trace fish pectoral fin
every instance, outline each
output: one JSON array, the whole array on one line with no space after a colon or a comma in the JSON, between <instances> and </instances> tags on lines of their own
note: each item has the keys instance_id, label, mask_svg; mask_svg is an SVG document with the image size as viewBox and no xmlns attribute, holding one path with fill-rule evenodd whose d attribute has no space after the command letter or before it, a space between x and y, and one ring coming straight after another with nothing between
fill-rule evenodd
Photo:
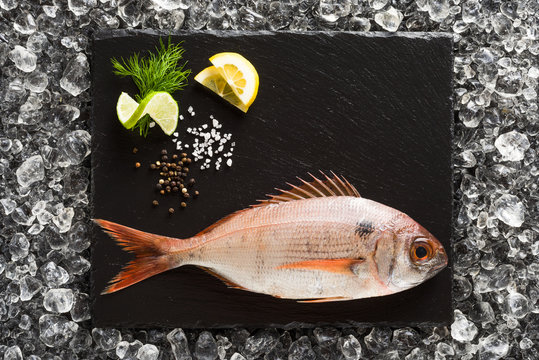
<instances>
[{"instance_id":1,"label":"fish pectoral fin","mask_svg":"<svg viewBox=\"0 0 539 360\"><path fill-rule=\"evenodd\" d=\"M354 268L359 264L365 262L365 259L359 259L342 258L338 259L325 259L311 260L296 262L279 266L278 269L291 269L312 270L316 270L349 275L354 273Z\"/></svg>"},{"instance_id":2,"label":"fish pectoral fin","mask_svg":"<svg viewBox=\"0 0 539 360\"><path fill-rule=\"evenodd\" d=\"M198 267L203 270L222 281L227 287L242 290L249 291L249 290L233 282L227 278L210 269L200 266Z\"/></svg>"},{"instance_id":3,"label":"fish pectoral fin","mask_svg":"<svg viewBox=\"0 0 539 360\"><path fill-rule=\"evenodd\" d=\"M352 300L352 298L346 297L330 297L326 298L322 298L307 300L299 300L296 302L301 303L321 303L337 301L343 301Z\"/></svg>"}]
</instances>

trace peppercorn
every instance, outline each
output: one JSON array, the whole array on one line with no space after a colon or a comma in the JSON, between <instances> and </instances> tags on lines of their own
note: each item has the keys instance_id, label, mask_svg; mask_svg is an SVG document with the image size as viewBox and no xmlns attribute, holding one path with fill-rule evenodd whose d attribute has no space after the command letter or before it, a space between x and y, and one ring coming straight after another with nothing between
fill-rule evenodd
<instances>
[{"instance_id":1,"label":"peppercorn","mask_svg":"<svg viewBox=\"0 0 539 360\"><path fill-rule=\"evenodd\" d=\"M183 162L182 161L178 161L177 165L180 167L182 167L183 166Z\"/></svg>"},{"instance_id":2,"label":"peppercorn","mask_svg":"<svg viewBox=\"0 0 539 360\"><path fill-rule=\"evenodd\" d=\"M199 194L199 191L195 191L194 194L196 198Z\"/></svg>"},{"instance_id":3,"label":"peppercorn","mask_svg":"<svg viewBox=\"0 0 539 360\"><path fill-rule=\"evenodd\" d=\"M157 200L153 200L152 203L152 204L154 207L159 205L159 204Z\"/></svg>"},{"instance_id":4,"label":"peppercorn","mask_svg":"<svg viewBox=\"0 0 539 360\"><path fill-rule=\"evenodd\" d=\"M161 155L166 155L168 153L166 149L162 149L161 151Z\"/></svg>"},{"instance_id":5,"label":"peppercorn","mask_svg":"<svg viewBox=\"0 0 539 360\"><path fill-rule=\"evenodd\" d=\"M189 198L190 196L190 194L188 193L184 193L183 196L185 198Z\"/></svg>"},{"instance_id":6,"label":"peppercorn","mask_svg":"<svg viewBox=\"0 0 539 360\"><path fill-rule=\"evenodd\" d=\"M182 188L182 193L185 193L183 194L187 193L187 188L183 187L185 188Z\"/></svg>"},{"instance_id":7,"label":"peppercorn","mask_svg":"<svg viewBox=\"0 0 539 360\"><path fill-rule=\"evenodd\" d=\"M152 163L151 165L150 163L150 169L154 170L158 168L157 167L156 165Z\"/></svg>"},{"instance_id":8,"label":"peppercorn","mask_svg":"<svg viewBox=\"0 0 539 360\"><path fill-rule=\"evenodd\" d=\"M171 214L173 214L174 213L174 209L173 208L169 208L168 212Z\"/></svg>"},{"instance_id":9,"label":"peppercorn","mask_svg":"<svg viewBox=\"0 0 539 360\"><path fill-rule=\"evenodd\" d=\"M191 158L188 158L186 159L188 164L190 164L192 162Z\"/></svg>"},{"instance_id":10,"label":"peppercorn","mask_svg":"<svg viewBox=\"0 0 539 360\"><path fill-rule=\"evenodd\" d=\"M155 163L157 167L158 165L158 167L162 165L161 164L160 161L156 161Z\"/></svg>"},{"instance_id":11,"label":"peppercorn","mask_svg":"<svg viewBox=\"0 0 539 360\"><path fill-rule=\"evenodd\" d=\"M139 151L138 150L135 146L132 151L133 154L135 154Z\"/></svg>"},{"instance_id":12,"label":"peppercorn","mask_svg":"<svg viewBox=\"0 0 539 360\"><path fill-rule=\"evenodd\" d=\"M181 157L184 158L188 157L186 156L188 155L184 152L185 153L181 153Z\"/></svg>"},{"instance_id":13,"label":"peppercorn","mask_svg":"<svg viewBox=\"0 0 539 360\"><path fill-rule=\"evenodd\" d=\"M136 168L140 168L141 165L140 162L136 162L135 165Z\"/></svg>"},{"instance_id":14,"label":"peppercorn","mask_svg":"<svg viewBox=\"0 0 539 360\"><path fill-rule=\"evenodd\" d=\"M162 180L161 178L159 181L159 184L163 184L164 182L163 178Z\"/></svg>"},{"instance_id":15,"label":"peppercorn","mask_svg":"<svg viewBox=\"0 0 539 360\"><path fill-rule=\"evenodd\" d=\"M163 182L166 187L168 184L169 186L170 182L169 180L164 180L164 182Z\"/></svg>"},{"instance_id":16,"label":"peppercorn","mask_svg":"<svg viewBox=\"0 0 539 360\"><path fill-rule=\"evenodd\" d=\"M160 194L163 195L165 195L165 190L160 190Z\"/></svg>"},{"instance_id":17,"label":"peppercorn","mask_svg":"<svg viewBox=\"0 0 539 360\"><path fill-rule=\"evenodd\" d=\"M169 192L171 191L171 187L170 186L166 186L166 191Z\"/></svg>"},{"instance_id":18,"label":"peppercorn","mask_svg":"<svg viewBox=\"0 0 539 360\"><path fill-rule=\"evenodd\" d=\"M184 157L180 160L184 163L188 162L187 161L187 158L185 157Z\"/></svg>"},{"instance_id":19,"label":"peppercorn","mask_svg":"<svg viewBox=\"0 0 539 360\"><path fill-rule=\"evenodd\" d=\"M191 178L188 183L188 185L192 186L193 185L195 184L195 179L193 178Z\"/></svg>"},{"instance_id":20,"label":"peppercorn","mask_svg":"<svg viewBox=\"0 0 539 360\"><path fill-rule=\"evenodd\" d=\"M163 166L162 171L164 172L168 172L168 168L165 166Z\"/></svg>"},{"instance_id":21,"label":"peppercorn","mask_svg":"<svg viewBox=\"0 0 539 360\"><path fill-rule=\"evenodd\" d=\"M181 202L180 205L183 209L184 208L188 205L184 202Z\"/></svg>"},{"instance_id":22,"label":"peppercorn","mask_svg":"<svg viewBox=\"0 0 539 360\"><path fill-rule=\"evenodd\" d=\"M184 171L182 172L188 173L189 172L189 168L188 167L184 167L182 170Z\"/></svg>"},{"instance_id":23,"label":"peppercorn","mask_svg":"<svg viewBox=\"0 0 539 360\"><path fill-rule=\"evenodd\" d=\"M176 186L175 185L172 189L173 192L178 192L179 190L180 189Z\"/></svg>"},{"instance_id":24,"label":"peppercorn","mask_svg":"<svg viewBox=\"0 0 539 360\"><path fill-rule=\"evenodd\" d=\"M161 155L161 160L163 161L167 161L168 160L168 156L167 155L163 155L162 157Z\"/></svg>"}]
</instances>

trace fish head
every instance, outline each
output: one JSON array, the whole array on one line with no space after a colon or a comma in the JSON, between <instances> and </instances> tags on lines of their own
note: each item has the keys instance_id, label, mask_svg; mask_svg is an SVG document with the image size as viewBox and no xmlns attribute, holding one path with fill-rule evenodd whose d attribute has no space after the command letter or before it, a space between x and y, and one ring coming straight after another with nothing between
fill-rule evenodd
<instances>
[{"instance_id":1,"label":"fish head","mask_svg":"<svg viewBox=\"0 0 539 360\"><path fill-rule=\"evenodd\" d=\"M401 226L395 230L395 257L389 281L389 285L397 291L401 291L415 286L429 279L434 276L447 266L448 262L447 254L442 244L428 231L412 219L407 218Z\"/></svg>"}]
</instances>

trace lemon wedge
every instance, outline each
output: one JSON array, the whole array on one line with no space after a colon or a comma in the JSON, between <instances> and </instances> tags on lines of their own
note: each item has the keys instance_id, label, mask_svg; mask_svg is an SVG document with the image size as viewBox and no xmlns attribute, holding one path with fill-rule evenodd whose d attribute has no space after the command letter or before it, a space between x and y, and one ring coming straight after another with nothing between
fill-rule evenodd
<instances>
[{"instance_id":1,"label":"lemon wedge","mask_svg":"<svg viewBox=\"0 0 539 360\"><path fill-rule=\"evenodd\" d=\"M214 66L210 66L203 70L195 76L195 80L221 97L244 112L248 112L247 111L249 107L243 104L239 97L235 93L232 88L221 74L221 72Z\"/></svg>"},{"instance_id":2,"label":"lemon wedge","mask_svg":"<svg viewBox=\"0 0 539 360\"><path fill-rule=\"evenodd\" d=\"M259 84L259 77L257 72L253 65L245 58L240 54L229 52L217 53L209 59L213 66L205 69L196 76L195 80L206 86L246 113L257 96ZM230 90L235 96L229 94ZM228 86L223 85L223 80Z\"/></svg>"},{"instance_id":3,"label":"lemon wedge","mask_svg":"<svg viewBox=\"0 0 539 360\"><path fill-rule=\"evenodd\" d=\"M248 107L253 103L257 95L259 83L259 76L254 66L244 57L238 53L226 52L216 54L209 59L212 64L217 68L230 86L234 92L244 105Z\"/></svg>"}]
</instances>

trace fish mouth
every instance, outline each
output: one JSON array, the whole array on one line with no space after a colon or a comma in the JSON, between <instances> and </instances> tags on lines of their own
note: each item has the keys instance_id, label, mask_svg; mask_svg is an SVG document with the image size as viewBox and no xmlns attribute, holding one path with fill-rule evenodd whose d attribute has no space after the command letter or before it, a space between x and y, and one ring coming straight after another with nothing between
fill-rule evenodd
<instances>
[{"instance_id":1,"label":"fish mouth","mask_svg":"<svg viewBox=\"0 0 539 360\"><path fill-rule=\"evenodd\" d=\"M429 272L435 273L438 272L444 268L448 265L448 258L446 253L444 249L443 248L439 248L436 255L436 259L438 260L439 264L433 267Z\"/></svg>"}]
</instances>

